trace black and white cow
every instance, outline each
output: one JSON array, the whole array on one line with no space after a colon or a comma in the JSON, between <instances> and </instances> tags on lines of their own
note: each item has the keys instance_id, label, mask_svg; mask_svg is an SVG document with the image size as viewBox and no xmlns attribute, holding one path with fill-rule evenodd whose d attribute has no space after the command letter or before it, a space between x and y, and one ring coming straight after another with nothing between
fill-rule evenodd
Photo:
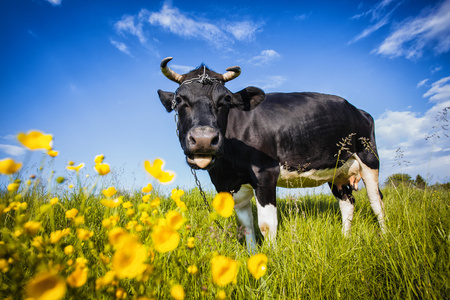
<instances>
[{"instance_id":1,"label":"black and white cow","mask_svg":"<svg viewBox=\"0 0 450 300\"><path fill-rule=\"evenodd\" d=\"M188 163L192 168L207 170L218 192L231 192L235 201L235 210L239 221L246 229L246 240L248 249L253 252L255 245L251 200L255 195L258 215L258 224L263 236L271 242L275 241L277 228L276 187L313 187L328 183L339 202L343 223L343 234L349 235L354 209L352 191L357 189L358 181L362 179L366 187L371 206L383 231L385 227L382 197L378 184L379 164L374 133L374 121L369 114L356 108L345 100L337 96L314 93L275 93L265 94L260 88L248 87L233 94L223 84L239 76L241 71L239 67L230 67L225 74L215 73L203 65L187 74L179 75L166 65L173 58L169 57L161 61L161 70L166 77L180 85L175 93L158 90L159 98L168 112L174 110L179 114L178 129L180 142Z\"/></svg>"}]
</instances>

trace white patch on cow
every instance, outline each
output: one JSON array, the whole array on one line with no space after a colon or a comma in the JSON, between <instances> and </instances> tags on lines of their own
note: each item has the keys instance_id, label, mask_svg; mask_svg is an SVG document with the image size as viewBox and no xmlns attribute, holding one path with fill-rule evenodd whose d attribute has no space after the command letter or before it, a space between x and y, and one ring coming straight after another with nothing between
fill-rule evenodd
<instances>
[{"instance_id":1,"label":"white patch on cow","mask_svg":"<svg viewBox=\"0 0 450 300\"><path fill-rule=\"evenodd\" d=\"M244 233L246 240L247 249L248 249L250 253L256 253L256 237L254 229L253 222L252 205L251 200L254 194L253 188L250 184L242 185L238 192L234 193L233 198L235 202L235 206L234 206L238 220L241 226L243 226L245 231Z\"/></svg>"},{"instance_id":2,"label":"white patch on cow","mask_svg":"<svg viewBox=\"0 0 450 300\"><path fill-rule=\"evenodd\" d=\"M255 195L257 205L258 219L258 225L262 234L267 241L273 245L276 245L276 237L278 221L277 218L277 207L271 204L268 204L263 207L259 202Z\"/></svg>"},{"instance_id":3,"label":"white patch on cow","mask_svg":"<svg viewBox=\"0 0 450 300\"><path fill-rule=\"evenodd\" d=\"M336 169L330 169L316 170L314 169L306 171L302 171L302 167L300 165L296 171L288 170L286 166L280 164L280 174L277 182L277 186L289 188L316 187L328 182L332 182L336 185L349 185L350 183L357 186L357 183L361 178L360 166L358 162L359 158L358 159L355 153L351 158L346 161L342 166Z\"/></svg>"}]
</instances>

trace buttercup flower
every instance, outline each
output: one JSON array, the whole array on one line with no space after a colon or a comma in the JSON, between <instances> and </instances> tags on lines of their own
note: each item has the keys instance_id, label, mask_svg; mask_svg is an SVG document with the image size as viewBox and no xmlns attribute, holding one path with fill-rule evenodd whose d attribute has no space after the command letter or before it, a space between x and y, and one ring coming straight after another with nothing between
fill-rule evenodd
<instances>
[{"instance_id":1,"label":"buttercup flower","mask_svg":"<svg viewBox=\"0 0 450 300\"><path fill-rule=\"evenodd\" d=\"M142 187L142 192L145 193L150 193L153 189L152 185L151 184L150 182L148 185L143 188Z\"/></svg>"},{"instance_id":2,"label":"buttercup flower","mask_svg":"<svg viewBox=\"0 0 450 300\"><path fill-rule=\"evenodd\" d=\"M72 165L66 166L67 171L68 170L72 170L77 172L78 173L80 169L84 167L84 163L82 163L77 166Z\"/></svg>"},{"instance_id":3,"label":"buttercup flower","mask_svg":"<svg viewBox=\"0 0 450 300\"><path fill-rule=\"evenodd\" d=\"M176 300L183 300L185 297L185 293L182 285L180 284L176 284L172 286L170 292L172 297Z\"/></svg>"},{"instance_id":4,"label":"buttercup flower","mask_svg":"<svg viewBox=\"0 0 450 300\"><path fill-rule=\"evenodd\" d=\"M142 198L142 201L145 203L147 203L149 200L151 196L149 193L148 195L144 195Z\"/></svg>"},{"instance_id":5,"label":"buttercup flower","mask_svg":"<svg viewBox=\"0 0 450 300\"><path fill-rule=\"evenodd\" d=\"M216 284L220 286L224 286L232 282L236 281L237 276L238 272L238 265L236 261L230 258L220 255L216 255L211 261L211 269L213 281Z\"/></svg>"},{"instance_id":6,"label":"buttercup flower","mask_svg":"<svg viewBox=\"0 0 450 300\"><path fill-rule=\"evenodd\" d=\"M19 133L17 137L20 143L30 150L51 150L52 148L52 144L53 136L50 134L43 134L42 132L38 131L29 131L27 134L23 133Z\"/></svg>"},{"instance_id":7,"label":"buttercup flower","mask_svg":"<svg viewBox=\"0 0 450 300\"><path fill-rule=\"evenodd\" d=\"M70 234L70 228L65 228L67 229L60 230L54 231L56 232L51 232L50 237L50 242L54 244L55 244L61 240L64 237Z\"/></svg>"},{"instance_id":8,"label":"buttercup flower","mask_svg":"<svg viewBox=\"0 0 450 300\"><path fill-rule=\"evenodd\" d=\"M119 244L122 238L128 235L127 231L120 227L115 227L110 231L108 235L109 241L111 245L115 246Z\"/></svg>"},{"instance_id":9,"label":"buttercup flower","mask_svg":"<svg viewBox=\"0 0 450 300\"><path fill-rule=\"evenodd\" d=\"M171 229L176 230L180 229L184 222L183 217L182 215L175 211L169 211L166 215L166 223Z\"/></svg>"},{"instance_id":10,"label":"buttercup flower","mask_svg":"<svg viewBox=\"0 0 450 300\"><path fill-rule=\"evenodd\" d=\"M100 203L107 207L112 208L118 207L122 202L122 197L118 197L120 198L112 199L104 199L100 200Z\"/></svg>"},{"instance_id":11,"label":"buttercup flower","mask_svg":"<svg viewBox=\"0 0 450 300\"><path fill-rule=\"evenodd\" d=\"M253 255L253 256L249 258L247 262L247 266L250 272L253 276L257 280L265 274L267 269L267 265L266 265L268 260L267 256L264 254L260 253L260 254Z\"/></svg>"},{"instance_id":12,"label":"buttercup flower","mask_svg":"<svg viewBox=\"0 0 450 300\"><path fill-rule=\"evenodd\" d=\"M178 189L174 188L176 189L172 189L171 194L171 198L175 201L180 200L181 196L185 195L184 194L184 191L180 189Z\"/></svg>"},{"instance_id":13,"label":"buttercup flower","mask_svg":"<svg viewBox=\"0 0 450 300\"><path fill-rule=\"evenodd\" d=\"M73 253L74 251L74 247L71 245L69 245L64 248L64 253L67 255L69 255Z\"/></svg>"},{"instance_id":14,"label":"buttercup flower","mask_svg":"<svg viewBox=\"0 0 450 300\"><path fill-rule=\"evenodd\" d=\"M41 222L31 221L27 221L23 226L24 229L27 234L32 235L36 234L38 230L39 230L41 226Z\"/></svg>"},{"instance_id":15,"label":"buttercup flower","mask_svg":"<svg viewBox=\"0 0 450 300\"><path fill-rule=\"evenodd\" d=\"M212 205L219 215L226 218L230 217L232 215L234 207L234 201L230 193L226 192L220 192L214 197Z\"/></svg>"},{"instance_id":16,"label":"buttercup flower","mask_svg":"<svg viewBox=\"0 0 450 300\"><path fill-rule=\"evenodd\" d=\"M110 172L110 168L109 164L104 163L100 163L95 165L95 168L99 174L99 175L103 176L109 173Z\"/></svg>"},{"instance_id":17,"label":"buttercup flower","mask_svg":"<svg viewBox=\"0 0 450 300\"><path fill-rule=\"evenodd\" d=\"M75 271L70 274L66 280L69 285L74 288L83 286L86 283L88 275L88 268L79 266L77 267L76 267Z\"/></svg>"},{"instance_id":18,"label":"buttercup flower","mask_svg":"<svg viewBox=\"0 0 450 300\"><path fill-rule=\"evenodd\" d=\"M123 208L127 209L133 206L133 204L129 201L126 202L122 204Z\"/></svg>"},{"instance_id":19,"label":"buttercup flower","mask_svg":"<svg viewBox=\"0 0 450 300\"><path fill-rule=\"evenodd\" d=\"M11 192L15 192L19 189L20 185L20 183L14 182L15 183L11 183L7 186L7 190Z\"/></svg>"},{"instance_id":20,"label":"buttercup flower","mask_svg":"<svg viewBox=\"0 0 450 300\"><path fill-rule=\"evenodd\" d=\"M56 205L54 204L58 203L59 199L57 197L53 197L55 198L50 199L50 204L52 205Z\"/></svg>"},{"instance_id":21,"label":"buttercup flower","mask_svg":"<svg viewBox=\"0 0 450 300\"><path fill-rule=\"evenodd\" d=\"M180 236L177 232L166 226L156 226L153 231L151 235L155 250L161 253L169 252L175 249L178 245L180 240Z\"/></svg>"},{"instance_id":22,"label":"buttercup flower","mask_svg":"<svg viewBox=\"0 0 450 300\"><path fill-rule=\"evenodd\" d=\"M188 248L192 249L193 247L194 249L195 242L195 238L193 237L189 237L191 238L188 238L187 244Z\"/></svg>"},{"instance_id":23,"label":"buttercup flower","mask_svg":"<svg viewBox=\"0 0 450 300\"><path fill-rule=\"evenodd\" d=\"M105 196L109 198L113 196L117 192L115 188L115 187L112 186L108 188L102 191L102 192Z\"/></svg>"},{"instance_id":24,"label":"buttercup flower","mask_svg":"<svg viewBox=\"0 0 450 300\"><path fill-rule=\"evenodd\" d=\"M93 232L86 230L82 228L78 228L77 231L77 237L81 240L87 240L91 237L93 236Z\"/></svg>"},{"instance_id":25,"label":"buttercup flower","mask_svg":"<svg viewBox=\"0 0 450 300\"><path fill-rule=\"evenodd\" d=\"M59 153L59 151L51 150L50 149L47 153L48 155L52 157L56 157Z\"/></svg>"},{"instance_id":26,"label":"buttercup flower","mask_svg":"<svg viewBox=\"0 0 450 300\"><path fill-rule=\"evenodd\" d=\"M118 278L134 278L143 273L146 269L147 265L144 263L147 258L147 251L145 247L138 241L137 237L131 235L127 235L122 238L118 248L115 253L113 257L113 261L112 266L113 270Z\"/></svg>"},{"instance_id":27,"label":"buttercup flower","mask_svg":"<svg viewBox=\"0 0 450 300\"><path fill-rule=\"evenodd\" d=\"M74 209L71 209L67 211L66 211L65 215L67 219L71 219L75 218L76 214L77 216L78 210L76 208L72 208Z\"/></svg>"},{"instance_id":28,"label":"buttercup flower","mask_svg":"<svg viewBox=\"0 0 450 300\"><path fill-rule=\"evenodd\" d=\"M10 175L15 173L19 171L22 166L22 163L17 163L11 158L5 158L7 159L0 160L0 173L6 175Z\"/></svg>"},{"instance_id":29,"label":"buttercup flower","mask_svg":"<svg viewBox=\"0 0 450 300\"><path fill-rule=\"evenodd\" d=\"M94 162L97 164L101 164L103 162L104 158L105 158L103 154L99 154L101 155L97 155L94 159Z\"/></svg>"},{"instance_id":30,"label":"buttercup flower","mask_svg":"<svg viewBox=\"0 0 450 300\"><path fill-rule=\"evenodd\" d=\"M147 172L151 175L161 183L169 183L173 181L175 176L175 173L171 171L163 171L162 168L164 164L163 160L159 159L155 159L153 163L153 165L148 161L144 161L144 166Z\"/></svg>"},{"instance_id":31,"label":"buttercup flower","mask_svg":"<svg viewBox=\"0 0 450 300\"><path fill-rule=\"evenodd\" d=\"M33 277L26 287L26 293L27 297L35 299L44 300L57 300L63 298L66 292L66 286L64 280L56 276L56 274L52 272L42 272Z\"/></svg>"},{"instance_id":32,"label":"buttercup flower","mask_svg":"<svg viewBox=\"0 0 450 300\"><path fill-rule=\"evenodd\" d=\"M197 273L198 271L198 269L196 265L189 265L187 269L188 273L193 274Z\"/></svg>"}]
</instances>

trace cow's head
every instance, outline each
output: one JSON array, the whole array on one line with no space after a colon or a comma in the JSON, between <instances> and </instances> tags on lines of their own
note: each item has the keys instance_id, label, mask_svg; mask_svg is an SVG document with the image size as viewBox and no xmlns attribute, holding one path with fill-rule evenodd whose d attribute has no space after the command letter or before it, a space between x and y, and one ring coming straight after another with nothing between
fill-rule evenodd
<instances>
[{"instance_id":1,"label":"cow's head","mask_svg":"<svg viewBox=\"0 0 450 300\"><path fill-rule=\"evenodd\" d=\"M251 110L260 104L265 98L265 94L261 89L254 87L248 87L236 93L232 93L225 87L224 83L238 77L241 71L240 67L227 68L227 73L219 74L202 65L198 68L184 75L177 74L166 65L173 58L169 57L161 61L161 72L169 79L180 84L175 93L158 90L160 100L168 112L175 110L178 114L178 130L181 146L186 156L187 163L193 168L207 169L213 165L216 157L222 154L228 114L230 109Z\"/></svg>"}]
</instances>

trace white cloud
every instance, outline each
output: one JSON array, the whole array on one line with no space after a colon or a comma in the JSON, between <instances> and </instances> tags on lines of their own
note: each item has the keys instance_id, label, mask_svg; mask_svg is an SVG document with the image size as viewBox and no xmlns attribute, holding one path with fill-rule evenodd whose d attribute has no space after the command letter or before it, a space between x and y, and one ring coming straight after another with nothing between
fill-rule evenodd
<instances>
[{"instance_id":1,"label":"white cloud","mask_svg":"<svg viewBox=\"0 0 450 300\"><path fill-rule=\"evenodd\" d=\"M225 30L231 33L237 40L242 41L250 41L254 40L255 36L255 34L257 31L259 26L249 21L245 21L241 22L233 22L225 26Z\"/></svg>"},{"instance_id":2,"label":"white cloud","mask_svg":"<svg viewBox=\"0 0 450 300\"><path fill-rule=\"evenodd\" d=\"M143 30L144 20L143 20L145 16L148 12L145 10L141 10L141 12L136 16L124 15L121 20L114 24L116 31L122 34L127 33L133 35L137 37L141 43L146 43L147 39L144 34Z\"/></svg>"},{"instance_id":3,"label":"white cloud","mask_svg":"<svg viewBox=\"0 0 450 300\"><path fill-rule=\"evenodd\" d=\"M446 0L432 9L424 10L418 17L410 18L399 24L396 28L382 43L378 48L373 51L377 54L380 54L392 57L404 56L409 59L415 59L421 57L425 49L431 47L433 51L439 54L450 50L450 0Z\"/></svg>"},{"instance_id":4,"label":"white cloud","mask_svg":"<svg viewBox=\"0 0 450 300\"><path fill-rule=\"evenodd\" d=\"M287 80L285 76L275 75L271 75L273 76L266 76L260 79L251 82L249 85L257 86L265 91L272 91L278 88Z\"/></svg>"},{"instance_id":5,"label":"white cloud","mask_svg":"<svg viewBox=\"0 0 450 300\"><path fill-rule=\"evenodd\" d=\"M25 154L26 150L22 147L11 145L4 144L0 144L0 151L2 151L7 154L13 156L20 156Z\"/></svg>"},{"instance_id":6,"label":"white cloud","mask_svg":"<svg viewBox=\"0 0 450 300\"><path fill-rule=\"evenodd\" d=\"M132 56L128 48L123 42L119 42L111 39L110 42L120 51L130 56Z\"/></svg>"},{"instance_id":7,"label":"white cloud","mask_svg":"<svg viewBox=\"0 0 450 300\"><path fill-rule=\"evenodd\" d=\"M429 79L425 79L421 81L417 84L417 88L419 88L425 85L426 83Z\"/></svg>"},{"instance_id":8,"label":"white cloud","mask_svg":"<svg viewBox=\"0 0 450 300\"><path fill-rule=\"evenodd\" d=\"M263 50L260 55L256 56L255 56L249 60L249 63L252 64L259 66L267 65L268 64L274 60L280 58L280 55L274 50L269 50Z\"/></svg>"},{"instance_id":9,"label":"white cloud","mask_svg":"<svg viewBox=\"0 0 450 300\"><path fill-rule=\"evenodd\" d=\"M423 114L419 114L411 111L387 111L376 120L376 133L382 169L386 176L397 172L407 173L414 177L415 175L420 174L425 177L431 174L435 176L433 179L449 180L448 175L448 170L450 167L450 148L448 126L447 113L450 112L450 76L439 80L432 84L432 87L423 95L436 105ZM403 157L399 157L397 149L401 149ZM405 163L407 160L409 164Z\"/></svg>"},{"instance_id":10,"label":"white cloud","mask_svg":"<svg viewBox=\"0 0 450 300\"><path fill-rule=\"evenodd\" d=\"M184 74L189 72L194 69L195 69L194 67L181 65L171 64L170 68L177 72L181 74Z\"/></svg>"},{"instance_id":11,"label":"white cloud","mask_svg":"<svg viewBox=\"0 0 450 300\"><path fill-rule=\"evenodd\" d=\"M58 6L56 5L61 5L62 0L46 0L53 5Z\"/></svg>"}]
</instances>

